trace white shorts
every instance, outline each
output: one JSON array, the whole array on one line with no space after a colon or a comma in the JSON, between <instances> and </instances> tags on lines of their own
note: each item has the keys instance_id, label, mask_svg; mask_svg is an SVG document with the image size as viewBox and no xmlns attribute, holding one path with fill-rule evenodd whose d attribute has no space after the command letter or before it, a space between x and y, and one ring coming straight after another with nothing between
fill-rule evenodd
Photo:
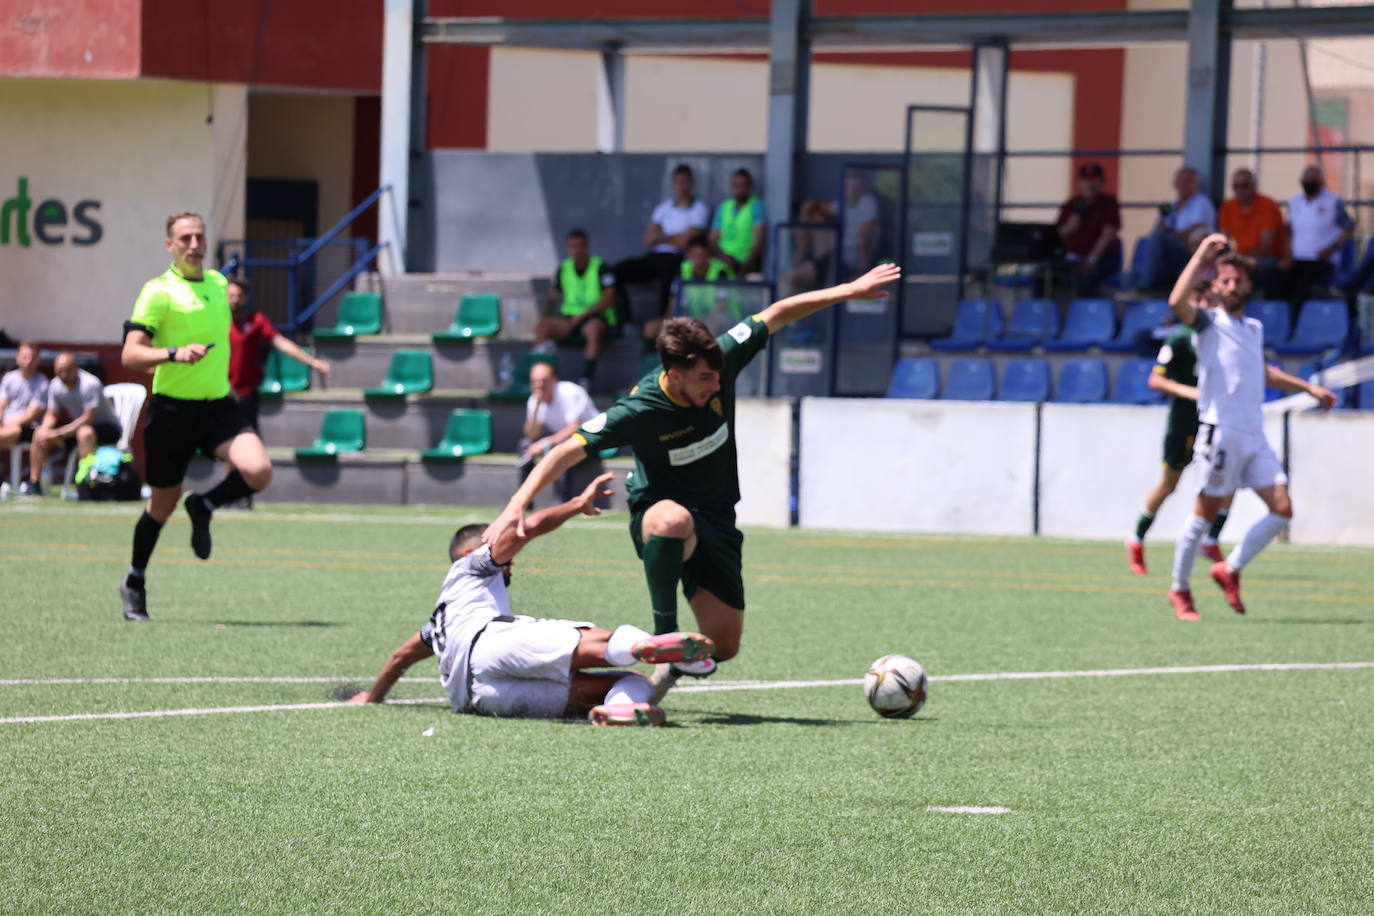
<instances>
[{"instance_id":1,"label":"white shorts","mask_svg":"<svg viewBox=\"0 0 1374 916\"><path fill-rule=\"evenodd\" d=\"M572 672L572 657L581 637L580 628L589 625L565 620L533 619L491 622L474 644L469 660L471 676L471 705L477 714L505 717L555 718L563 716L567 710Z\"/></svg>"},{"instance_id":2,"label":"white shorts","mask_svg":"<svg viewBox=\"0 0 1374 916\"><path fill-rule=\"evenodd\" d=\"M1202 423L1197 433L1194 449L1194 459L1204 470L1201 494L1212 497L1225 497L1242 488L1257 490L1278 485L1286 485L1288 480L1281 463L1261 431L1240 432Z\"/></svg>"}]
</instances>

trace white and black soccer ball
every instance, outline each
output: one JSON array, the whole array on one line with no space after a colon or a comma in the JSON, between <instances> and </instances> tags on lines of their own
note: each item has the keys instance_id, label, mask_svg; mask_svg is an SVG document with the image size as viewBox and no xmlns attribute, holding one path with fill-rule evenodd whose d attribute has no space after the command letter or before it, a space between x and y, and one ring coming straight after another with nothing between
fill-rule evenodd
<instances>
[{"instance_id":1,"label":"white and black soccer ball","mask_svg":"<svg viewBox=\"0 0 1374 916\"><path fill-rule=\"evenodd\" d=\"M915 714L925 703L928 693L928 681L926 673L920 663L909 657L898 654L890 654L879 658L870 665L864 680L864 693L870 705L879 715L889 718L908 718Z\"/></svg>"}]
</instances>

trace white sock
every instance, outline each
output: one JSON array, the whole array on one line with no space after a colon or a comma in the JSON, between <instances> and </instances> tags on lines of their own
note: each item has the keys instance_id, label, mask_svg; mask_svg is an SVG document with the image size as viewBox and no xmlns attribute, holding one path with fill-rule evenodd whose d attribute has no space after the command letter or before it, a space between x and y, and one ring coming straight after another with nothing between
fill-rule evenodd
<instances>
[{"instance_id":1,"label":"white sock","mask_svg":"<svg viewBox=\"0 0 1374 916\"><path fill-rule=\"evenodd\" d=\"M1279 534L1290 521L1289 517L1270 513L1255 522L1232 551L1226 562L1232 571L1240 571L1275 537Z\"/></svg>"},{"instance_id":2,"label":"white sock","mask_svg":"<svg viewBox=\"0 0 1374 916\"><path fill-rule=\"evenodd\" d=\"M1194 513L1177 540L1173 569L1173 589L1177 591L1190 591L1190 581L1195 558L1201 541L1212 523Z\"/></svg>"},{"instance_id":3,"label":"white sock","mask_svg":"<svg viewBox=\"0 0 1374 916\"><path fill-rule=\"evenodd\" d=\"M637 673L627 673L615 681L605 697L605 704L622 704L649 703L652 699L654 692L653 684L645 677Z\"/></svg>"},{"instance_id":4,"label":"white sock","mask_svg":"<svg viewBox=\"0 0 1374 916\"><path fill-rule=\"evenodd\" d=\"M650 637L649 633L637 627L630 625L621 625L612 634L608 642L605 654L607 662L612 666L621 667L635 664L637 660L634 656L632 650L635 645L642 640Z\"/></svg>"}]
</instances>

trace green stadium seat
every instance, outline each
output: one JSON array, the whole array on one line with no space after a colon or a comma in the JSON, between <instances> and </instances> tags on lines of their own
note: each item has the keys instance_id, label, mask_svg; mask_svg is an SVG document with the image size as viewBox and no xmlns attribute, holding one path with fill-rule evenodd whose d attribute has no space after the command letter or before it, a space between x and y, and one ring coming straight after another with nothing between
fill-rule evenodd
<instances>
[{"instance_id":1,"label":"green stadium seat","mask_svg":"<svg viewBox=\"0 0 1374 916\"><path fill-rule=\"evenodd\" d=\"M369 292L363 293L355 292L344 295L339 306L337 323L333 328L317 329L313 335L316 340L349 340L359 335L380 333L382 326L382 296L378 293Z\"/></svg>"},{"instance_id":2,"label":"green stadium seat","mask_svg":"<svg viewBox=\"0 0 1374 916\"><path fill-rule=\"evenodd\" d=\"M432 390L434 382L431 353L424 350L397 350L393 355L385 378L380 386L364 389L363 393L364 397L403 397L408 394L423 393Z\"/></svg>"},{"instance_id":3,"label":"green stadium seat","mask_svg":"<svg viewBox=\"0 0 1374 916\"><path fill-rule=\"evenodd\" d=\"M550 364L557 370L557 359L555 354L537 353L530 351L516 355L511 379L505 388L492 390L488 394L489 400L505 402L524 402L530 396L529 373L534 364L541 362Z\"/></svg>"},{"instance_id":4,"label":"green stadium seat","mask_svg":"<svg viewBox=\"0 0 1374 916\"><path fill-rule=\"evenodd\" d=\"M361 452L365 447L365 419L363 411L350 409L334 409L326 411L322 421L321 428L313 446L295 450L296 459L336 459L340 453Z\"/></svg>"},{"instance_id":5,"label":"green stadium seat","mask_svg":"<svg viewBox=\"0 0 1374 916\"><path fill-rule=\"evenodd\" d=\"M454 409L448 418L443 436L437 446L422 450L420 454L422 460L458 460L469 456L480 455L490 452L492 443L492 420L490 411L477 409Z\"/></svg>"},{"instance_id":6,"label":"green stadium seat","mask_svg":"<svg viewBox=\"0 0 1374 916\"><path fill-rule=\"evenodd\" d=\"M308 390L310 386L310 367L273 349L269 354L264 369L264 378L259 389L260 394L271 395L282 395L286 393Z\"/></svg>"},{"instance_id":7,"label":"green stadium seat","mask_svg":"<svg viewBox=\"0 0 1374 916\"><path fill-rule=\"evenodd\" d=\"M474 338L491 337L499 334L501 327L501 301L499 296L493 294L477 293L470 293L462 296L453 322L447 330L436 332L431 337L436 343L469 340Z\"/></svg>"}]
</instances>

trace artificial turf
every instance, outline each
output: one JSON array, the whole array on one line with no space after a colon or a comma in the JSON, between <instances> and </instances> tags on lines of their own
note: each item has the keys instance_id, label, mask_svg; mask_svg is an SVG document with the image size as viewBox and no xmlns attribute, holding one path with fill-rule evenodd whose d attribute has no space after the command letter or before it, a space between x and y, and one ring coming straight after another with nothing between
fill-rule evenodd
<instances>
[{"instance_id":1,"label":"artificial turf","mask_svg":"<svg viewBox=\"0 0 1374 916\"><path fill-rule=\"evenodd\" d=\"M860 536L830 532L749 530L745 550L749 610L743 652L713 682L857 680L873 658L894 651L916 656L934 677L929 704L912 721L879 720L854 684L672 694L668 729L594 729L581 723L460 718L439 703L0 724L0 912L870 913L1367 912L1374 904L1374 667L986 681L940 681L957 674L1272 663L1374 662L1374 552L1272 547L1245 573L1248 617L1234 616L1202 575L1195 585L1203 622L1176 623L1166 604L1168 547L1150 548L1151 577L1131 577L1118 544L1027 539ZM321 703L367 682L390 651L426 621L442 579L450 531L489 512L278 507L218 515L214 559L194 560L182 517L168 525L149 574L151 624L123 622L116 593L137 509L45 503L0 506L0 579L4 584L0 718ZM530 614L647 624L646 591L621 518L579 521L531 545L516 562L513 603ZM392 695L413 700L441 697L432 661L420 663ZM143 678L313 678L302 682L146 682ZM928 806L1006 806L1000 815L933 813ZM14 681L105 678L132 682L23 684Z\"/></svg>"}]
</instances>

